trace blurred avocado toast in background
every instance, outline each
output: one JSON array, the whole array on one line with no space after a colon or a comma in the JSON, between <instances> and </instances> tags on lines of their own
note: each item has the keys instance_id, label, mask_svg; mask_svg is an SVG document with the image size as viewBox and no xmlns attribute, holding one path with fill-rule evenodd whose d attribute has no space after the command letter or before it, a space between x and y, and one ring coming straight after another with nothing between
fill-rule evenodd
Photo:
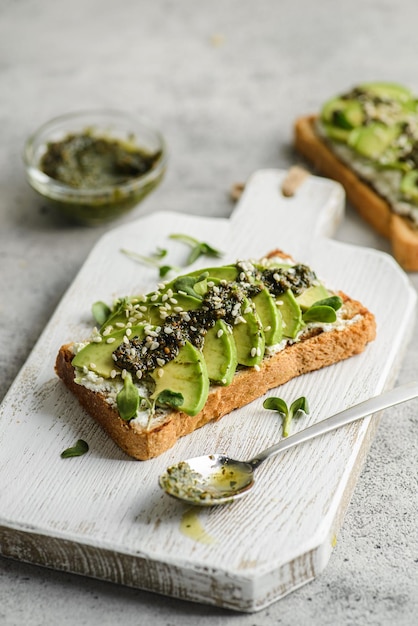
<instances>
[{"instance_id":1,"label":"blurred avocado toast in background","mask_svg":"<svg viewBox=\"0 0 418 626\"><path fill-rule=\"evenodd\" d=\"M363 83L327 101L318 114L301 117L295 122L295 145L297 150L313 164L319 173L339 181L344 187L348 198L360 214L377 232L390 240L395 258L405 270L418 271L418 102L416 97L408 88L392 83Z\"/></svg>"}]
</instances>

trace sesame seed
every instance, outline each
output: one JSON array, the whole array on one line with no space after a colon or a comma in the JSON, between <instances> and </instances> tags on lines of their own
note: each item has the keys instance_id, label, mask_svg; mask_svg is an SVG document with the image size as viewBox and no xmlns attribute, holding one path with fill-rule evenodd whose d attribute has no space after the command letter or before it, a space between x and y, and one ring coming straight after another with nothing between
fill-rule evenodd
<instances>
[{"instance_id":1,"label":"sesame seed","mask_svg":"<svg viewBox=\"0 0 418 626\"><path fill-rule=\"evenodd\" d=\"M256 356L257 352L256 348L254 346L251 350L251 357L255 358L254 357Z\"/></svg>"},{"instance_id":2,"label":"sesame seed","mask_svg":"<svg viewBox=\"0 0 418 626\"><path fill-rule=\"evenodd\" d=\"M256 371L260 371L261 369L259 365L257 363L255 366L254 364L254 368Z\"/></svg>"},{"instance_id":3,"label":"sesame seed","mask_svg":"<svg viewBox=\"0 0 418 626\"><path fill-rule=\"evenodd\" d=\"M121 375L123 380L124 379L125 379L127 375L127 370L125 369L123 369Z\"/></svg>"},{"instance_id":4,"label":"sesame seed","mask_svg":"<svg viewBox=\"0 0 418 626\"><path fill-rule=\"evenodd\" d=\"M167 334L172 334L173 332L173 328L169 326L165 326L164 328L164 332Z\"/></svg>"},{"instance_id":5,"label":"sesame seed","mask_svg":"<svg viewBox=\"0 0 418 626\"><path fill-rule=\"evenodd\" d=\"M115 325L119 328L124 328L125 326L125 324L121 322L117 322Z\"/></svg>"},{"instance_id":6,"label":"sesame seed","mask_svg":"<svg viewBox=\"0 0 418 626\"><path fill-rule=\"evenodd\" d=\"M217 337L220 338L224 333L223 329L219 329L217 332Z\"/></svg>"},{"instance_id":7,"label":"sesame seed","mask_svg":"<svg viewBox=\"0 0 418 626\"><path fill-rule=\"evenodd\" d=\"M257 356L261 356L261 348L259 347L257 347L256 352Z\"/></svg>"},{"instance_id":8,"label":"sesame seed","mask_svg":"<svg viewBox=\"0 0 418 626\"><path fill-rule=\"evenodd\" d=\"M118 372L114 369L112 369L110 373L110 375L112 379L116 377L117 373Z\"/></svg>"},{"instance_id":9,"label":"sesame seed","mask_svg":"<svg viewBox=\"0 0 418 626\"><path fill-rule=\"evenodd\" d=\"M269 332L271 330L271 326L269 325L268 327L267 325L264 329L265 332Z\"/></svg>"},{"instance_id":10,"label":"sesame seed","mask_svg":"<svg viewBox=\"0 0 418 626\"><path fill-rule=\"evenodd\" d=\"M93 342L100 343L102 341L102 337L99 335L97 336L95 336L92 340Z\"/></svg>"},{"instance_id":11,"label":"sesame seed","mask_svg":"<svg viewBox=\"0 0 418 626\"><path fill-rule=\"evenodd\" d=\"M115 337L109 337L106 341L107 344L111 344L112 343L116 340Z\"/></svg>"},{"instance_id":12,"label":"sesame seed","mask_svg":"<svg viewBox=\"0 0 418 626\"><path fill-rule=\"evenodd\" d=\"M89 368L92 369L96 369L96 364L92 362L89 364Z\"/></svg>"},{"instance_id":13,"label":"sesame seed","mask_svg":"<svg viewBox=\"0 0 418 626\"><path fill-rule=\"evenodd\" d=\"M126 336L128 337L132 334L132 330L131 328L127 328L126 331Z\"/></svg>"},{"instance_id":14,"label":"sesame seed","mask_svg":"<svg viewBox=\"0 0 418 626\"><path fill-rule=\"evenodd\" d=\"M164 374L164 370L163 369L159 369L157 373L157 374L160 379Z\"/></svg>"},{"instance_id":15,"label":"sesame seed","mask_svg":"<svg viewBox=\"0 0 418 626\"><path fill-rule=\"evenodd\" d=\"M150 298L151 301L154 302L158 300L160 294L158 293L154 293Z\"/></svg>"},{"instance_id":16,"label":"sesame seed","mask_svg":"<svg viewBox=\"0 0 418 626\"><path fill-rule=\"evenodd\" d=\"M142 377L142 372L141 370L137 370L136 373L136 377L139 379L143 378Z\"/></svg>"},{"instance_id":17,"label":"sesame seed","mask_svg":"<svg viewBox=\"0 0 418 626\"><path fill-rule=\"evenodd\" d=\"M156 361L159 366L162 367L166 364L165 363L164 359L160 358L157 358Z\"/></svg>"}]
</instances>

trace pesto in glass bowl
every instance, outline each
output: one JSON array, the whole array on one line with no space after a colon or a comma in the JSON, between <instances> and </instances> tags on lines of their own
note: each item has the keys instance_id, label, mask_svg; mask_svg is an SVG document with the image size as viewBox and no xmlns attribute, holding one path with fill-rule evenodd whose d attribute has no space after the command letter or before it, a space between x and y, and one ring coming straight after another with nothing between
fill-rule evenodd
<instances>
[{"instance_id":1,"label":"pesto in glass bowl","mask_svg":"<svg viewBox=\"0 0 418 626\"><path fill-rule=\"evenodd\" d=\"M55 118L42 126L28 138L24 150L24 159L28 183L51 206L74 222L89 225L99 225L117 218L131 210L161 182L165 172L167 160L166 146L163 136L146 121L136 116L113 110L97 110L72 113Z\"/></svg>"}]
</instances>

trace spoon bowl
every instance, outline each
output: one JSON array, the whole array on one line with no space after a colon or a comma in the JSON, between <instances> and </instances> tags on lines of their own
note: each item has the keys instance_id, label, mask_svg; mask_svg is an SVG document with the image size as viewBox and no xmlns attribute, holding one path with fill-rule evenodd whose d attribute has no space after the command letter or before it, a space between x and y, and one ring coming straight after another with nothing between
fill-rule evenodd
<instances>
[{"instance_id":1,"label":"spoon bowl","mask_svg":"<svg viewBox=\"0 0 418 626\"><path fill-rule=\"evenodd\" d=\"M277 444L263 451L249 461L237 461L223 454L214 454L192 458L169 467L159 478L159 485L167 494L189 504L201 506L210 506L226 504L247 494L254 485L254 471L263 461L297 445L395 405L412 399L418 396L418 382L412 382L362 402L315 424L289 437L283 439Z\"/></svg>"},{"instance_id":2,"label":"spoon bowl","mask_svg":"<svg viewBox=\"0 0 418 626\"><path fill-rule=\"evenodd\" d=\"M254 485L254 472L251 463L234 460L222 454L211 454L190 459L168 468L166 472L161 476L159 482L162 489L172 496L184 501L202 506L211 506L219 504L225 504L244 495Z\"/></svg>"}]
</instances>

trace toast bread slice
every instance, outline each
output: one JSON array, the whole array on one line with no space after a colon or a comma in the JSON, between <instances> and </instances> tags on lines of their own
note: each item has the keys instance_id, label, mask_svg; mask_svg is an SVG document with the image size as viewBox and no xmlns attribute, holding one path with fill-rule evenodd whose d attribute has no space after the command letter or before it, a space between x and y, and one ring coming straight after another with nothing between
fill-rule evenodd
<instances>
[{"instance_id":1,"label":"toast bread slice","mask_svg":"<svg viewBox=\"0 0 418 626\"><path fill-rule=\"evenodd\" d=\"M316 327L306 336L273 355L264 358L259 368L244 368L237 371L231 384L227 386L212 386L205 406L195 417L176 410L166 413L162 421L153 422L149 429L142 428L134 422L128 422L121 419L116 409L108 403L105 395L91 390L75 382L75 371L71 363L73 356L72 344L68 344L61 347L57 356L55 368L57 374L91 417L93 417L123 451L138 460L146 460L158 456L173 446L180 437L191 433L211 421L216 421L225 415L261 397L270 389L277 387L300 375L328 366L362 352L368 343L376 337L375 317L359 302L351 299L341 292L343 317L351 322L342 328L324 332Z\"/></svg>"},{"instance_id":2,"label":"toast bread slice","mask_svg":"<svg viewBox=\"0 0 418 626\"><path fill-rule=\"evenodd\" d=\"M312 163L317 172L339 182L343 185L348 199L364 220L371 225L374 230L384 237L390 240L394 257L405 270L412 271L418 271L418 227L407 217L396 214L391 208L390 204L335 155L332 150L315 131L315 122L318 116L311 115L297 118L294 127L294 141L297 151Z\"/></svg>"}]
</instances>

